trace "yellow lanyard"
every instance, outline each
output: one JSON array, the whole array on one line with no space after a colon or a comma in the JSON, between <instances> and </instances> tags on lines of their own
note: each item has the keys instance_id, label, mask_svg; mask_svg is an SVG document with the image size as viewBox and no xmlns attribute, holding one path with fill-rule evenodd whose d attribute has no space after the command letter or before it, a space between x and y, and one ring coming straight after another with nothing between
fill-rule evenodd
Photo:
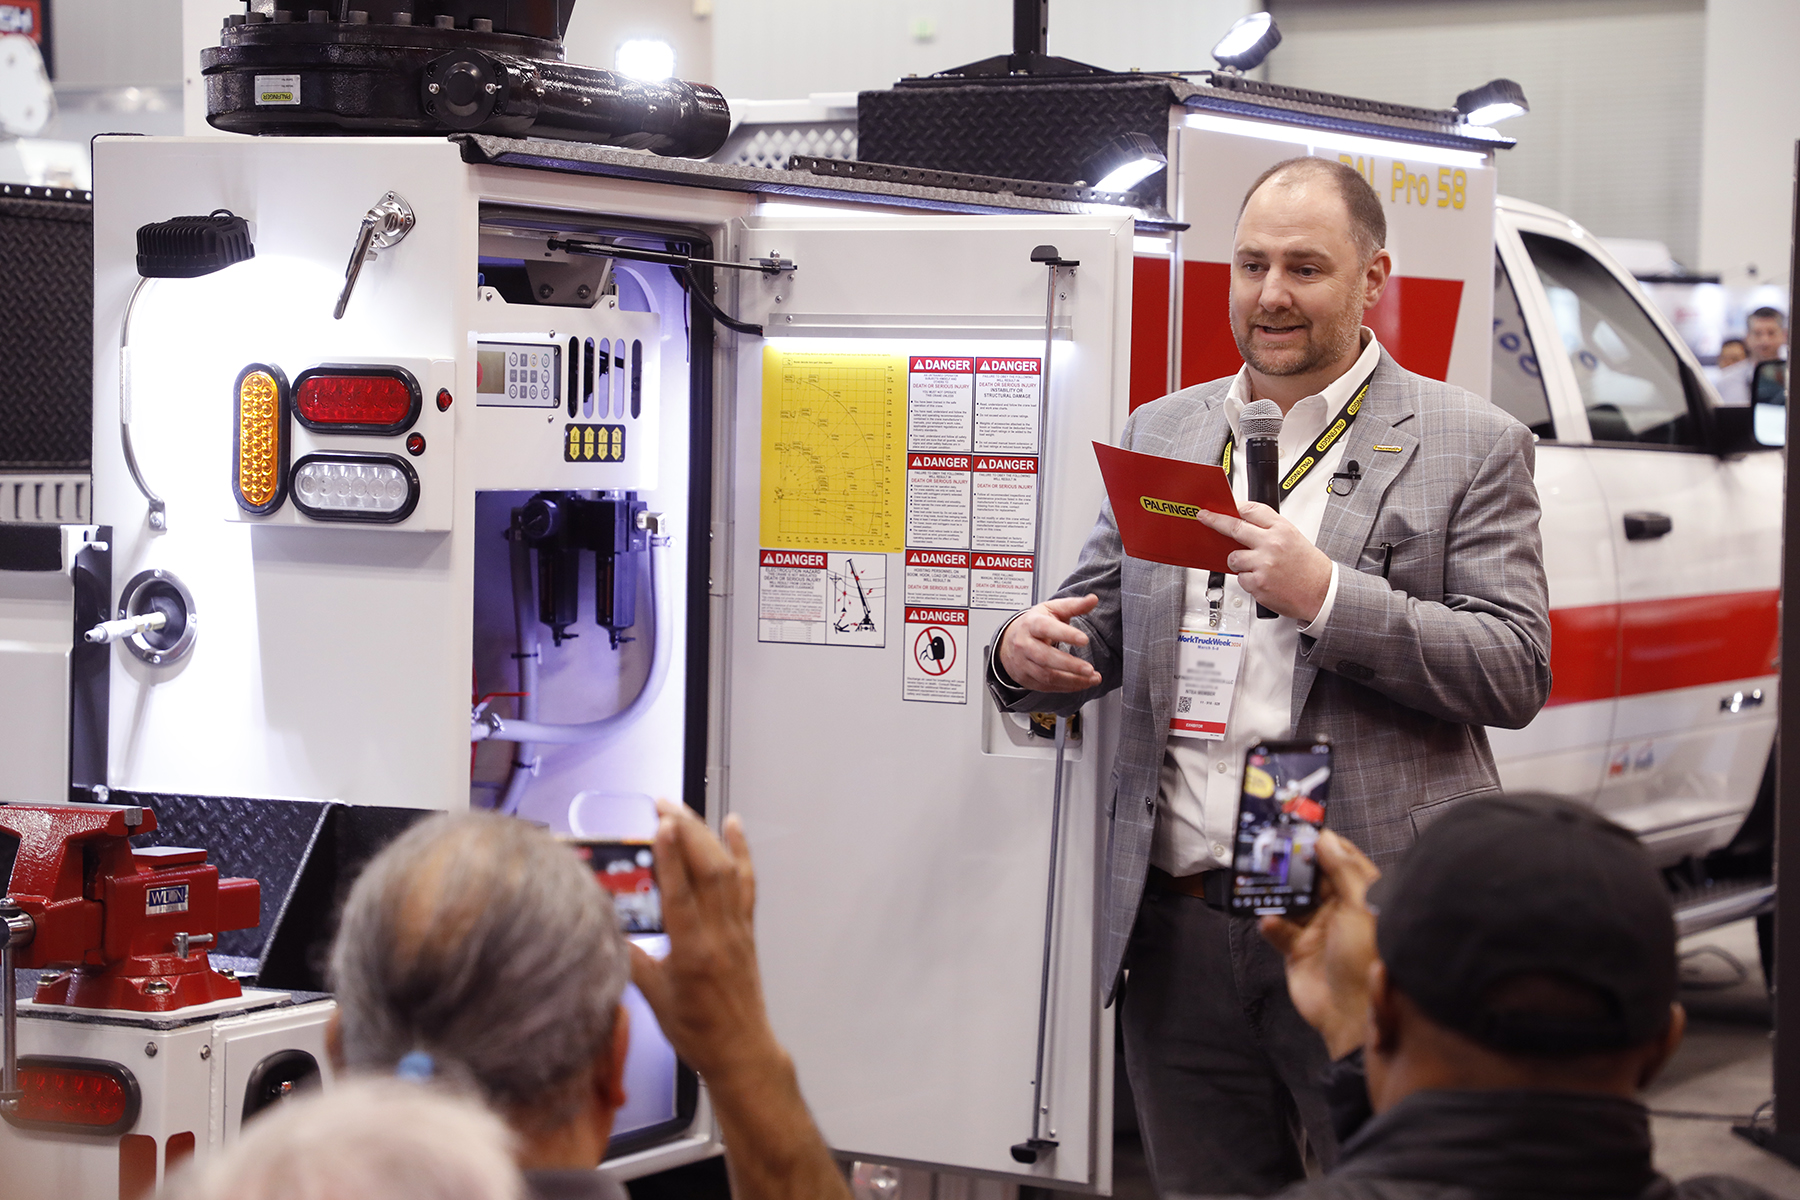
<instances>
[{"instance_id":1,"label":"yellow lanyard","mask_svg":"<svg viewBox=\"0 0 1800 1200\"><path fill-rule=\"evenodd\" d=\"M1353 423L1372 383L1372 372L1309 449L1281 480L1280 489L1283 497L1290 493L1310 472ZM1234 440L1228 439L1225 445L1220 464L1229 479L1231 472Z\"/></svg>"}]
</instances>

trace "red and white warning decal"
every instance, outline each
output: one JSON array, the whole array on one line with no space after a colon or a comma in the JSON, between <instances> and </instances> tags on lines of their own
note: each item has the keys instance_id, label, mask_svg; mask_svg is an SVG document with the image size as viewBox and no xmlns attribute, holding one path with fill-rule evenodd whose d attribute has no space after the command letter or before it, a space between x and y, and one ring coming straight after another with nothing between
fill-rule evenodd
<instances>
[{"instance_id":1,"label":"red and white warning decal","mask_svg":"<svg viewBox=\"0 0 1800 1200\"><path fill-rule=\"evenodd\" d=\"M977 550L1031 552L1035 549L1039 459L1034 456L975 455L973 459L971 478L971 547Z\"/></svg>"},{"instance_id":2,"label":"red and white warning decal","mask_svg":"<svg viewBox=\"0 0 1800 1200\"><path fill-rule=\"evenodd\" d=\"M759 554L758 641L877 647L885 646L886 554L861 552L849 553L761 548Z\"/></svg>"},{"instance_id":3,"label":"red and white warning decal","mask_svg":"<svg viewBox=\"0 0 1800 1200\"><path fill-rule=\"evenodd\" d=\"M963 549L969 547L971 458L968 454L941 454L911 453L907 456L906 497L906 540L908 546L935 548Z\"/></svg>"},{"instance_id":4,"label":"red and white warning decal","mask_svg":"<svg viewBox=\"0 0 1800 1200\"><path fill-rule=\"evenodd\" d=\"M972 556L969 590L971 607L1016 610L1028 607L1033 603L1032 594L1035 560L1032 554L1009 554L977 553Z\"/></svg>"},{"instance_id":5,"label":"red and white warning decal","mask_svg":"<svg viewBox=\"0 0 1800 1200\"><path fill-rule=\"evenodd\" d=\"M904 639L903 700L962 704L967 702L967 676L969 655L969 615L966 609L907 605L905 609Z\"/></svg>"},{"instance_id":6,"label":"red and white warning decal","mask_svg":"<svg viewBox=\"0 0 1800 1200\"><path fill-rule=\"evenodd\" d=\"M908 450L966 452L971 450L974 391L974 357L913 355L909 357L908 420Z\"/></svg>"},{"instance_id":7,"label":"red and white warning decal","mask_svg":"<svg viewBox=\"0 0 1800 1200\"><path fill-rule=\"evenodd\" d=\"M1039 422L1041 358L977 357L975 370L973 448L978 453L1004 454L1013 453L1034 455L1039 452Z\"/></svg>"},{"instance_id":8,"label":"red and white warning decal","mask_svg":"<svg viewBox=\"0 0 1800 1200\"><path fill-rule=\"evenodd\" d=\"M970 552L963 550L908 549L905 556L904 600L907 605L967 608L970 602Z\"/></svg>"}]
</instances>

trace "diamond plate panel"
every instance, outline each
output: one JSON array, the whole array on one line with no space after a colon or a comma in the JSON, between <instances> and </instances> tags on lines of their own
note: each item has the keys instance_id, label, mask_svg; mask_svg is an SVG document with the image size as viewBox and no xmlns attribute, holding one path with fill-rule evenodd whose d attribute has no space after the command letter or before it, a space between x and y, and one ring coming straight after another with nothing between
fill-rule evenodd
<instances>
[{"instance_id":1,"label":"diamond plate panel","mask_svg":"<svg viewBox=\"0 0 1800 1200\"><path fill-rule=\"evenodd\" d=\"M0 194L0 328L6 332L0 339L0 468L23 470L88 470L91 454L93 257L92 202L86 199L49 199Z\"/></svg>"},{"instance_id":2,"label":"diamond plate panel","mask_svg":"<svg viewBox=\"0 0 1800 1200\"><path fill-rule=\"evenodd\" d=\"M1128 80L1098 83L898 88L860 93L858 108L858 156L861 161L1063 183L1081 178L1083 161L1121 133L1144 133L1166 154L1170 108L1175 98L1166 80ZM1158 172L1137 189L1135 195L1146 205L1163 205L1166 172Z\"/></svg>"}]
</instances>

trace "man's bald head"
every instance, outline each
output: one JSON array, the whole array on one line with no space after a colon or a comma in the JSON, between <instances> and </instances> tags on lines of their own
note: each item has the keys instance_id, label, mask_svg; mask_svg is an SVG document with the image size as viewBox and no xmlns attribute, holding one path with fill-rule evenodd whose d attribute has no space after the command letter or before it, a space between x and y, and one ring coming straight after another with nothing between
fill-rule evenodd
<instances>
[{"instance_id":1,"label":"man's bald head","mask_svg":"<svg viewBox=\"0 0 1800 1200\"><path fill-rule=\"evenodd\" d=\"M1279 162L1262 173L1249 187L1240 205L1239 220L1253 196L1264 187L1295 187L1321 178L1333 184L1345 207L1351 239L1356 246L1363 264L1367 264L1385 246L1387 229L1384 209L1378 196L1364 177L1349 165L1320 157L1300 156Z\"/></svg>"}]
</instances>

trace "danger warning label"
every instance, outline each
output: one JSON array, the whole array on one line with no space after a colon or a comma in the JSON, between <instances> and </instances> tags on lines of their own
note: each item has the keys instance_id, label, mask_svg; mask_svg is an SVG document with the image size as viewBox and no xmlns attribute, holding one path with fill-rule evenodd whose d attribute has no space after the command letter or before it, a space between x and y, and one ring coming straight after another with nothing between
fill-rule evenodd
<instances>
[{"instance_id":1,"label":"danger warning label","mask_svg":"<svg viewBox=\"0 0 1800 1200\"><path fill-rule=\"evenodd\" d=\"M908 449L924 451L969 451L972 447L972 431L974 388L974 358L916 356L909 357L908 426Z\"/></svg>"},{"instance_id":2,"label":"danger warning label","mask_svg":"<svg viewBox=\"0 0 1800 1200\"><path fill-rule=\"evenodd\" d=\"M969 614L966 609L907 605L905 609L904 642L906 649L903 676L903 701L963 704L967 702L967 690Z\"/></svg>"},{"instance_id":3,"label":"danger warning label","mask_svg":"<svg viewBox=\"0 0 1800 1200\"><path fill-rule=\"evenodd\" d=\"M1016 610L1032 605L1032 589L1035 560L1031 554L991 554L979 553L972 556L969 589L971 607Z\"/></svg>"},{"instance_id":4,"label":"danger warning label","mask_svg":"<svg viewBox=\"0 0 1800 1200\"><path fill-rule=\"evenodd\" d=\"M1004 358L980 356L975 363L973 447L976 452L1037 454L1039 450L1039 419L1041 358Z\"/></svg>"},{"instance_id":5,"label":"danger warning label","mask_svg":"<svg viewBox=\"0 0 1800 1200\"><path fill-rule=\"evenodd\" d=\"M758 641L875 647L885 646L887 556L883 554L766 549L759 550Z\"/></svg>"},{"instance_id":6,"label":"danger warning label","mask_svg":"<svg viewBox=\"0 0 1800 1200\"><path fill-rule=\"evenodd\" d=\"M906 534L908 546L939 548L965 548L969 547L971 492L971 455L910 453L907 457Z\"/></svg>"},{"instance_id":7,"label":"danger warning label","mask_svg":"<svg viewBox=\"0 0 1800 1200\"><path fill-rule=\"evenodd\" d=\"M970 586L969 568L970 556L969 551L951 550L910 549L906 552L903 596L905 604L965 608L969 606Z\"/></svg>"}]
</instances>

